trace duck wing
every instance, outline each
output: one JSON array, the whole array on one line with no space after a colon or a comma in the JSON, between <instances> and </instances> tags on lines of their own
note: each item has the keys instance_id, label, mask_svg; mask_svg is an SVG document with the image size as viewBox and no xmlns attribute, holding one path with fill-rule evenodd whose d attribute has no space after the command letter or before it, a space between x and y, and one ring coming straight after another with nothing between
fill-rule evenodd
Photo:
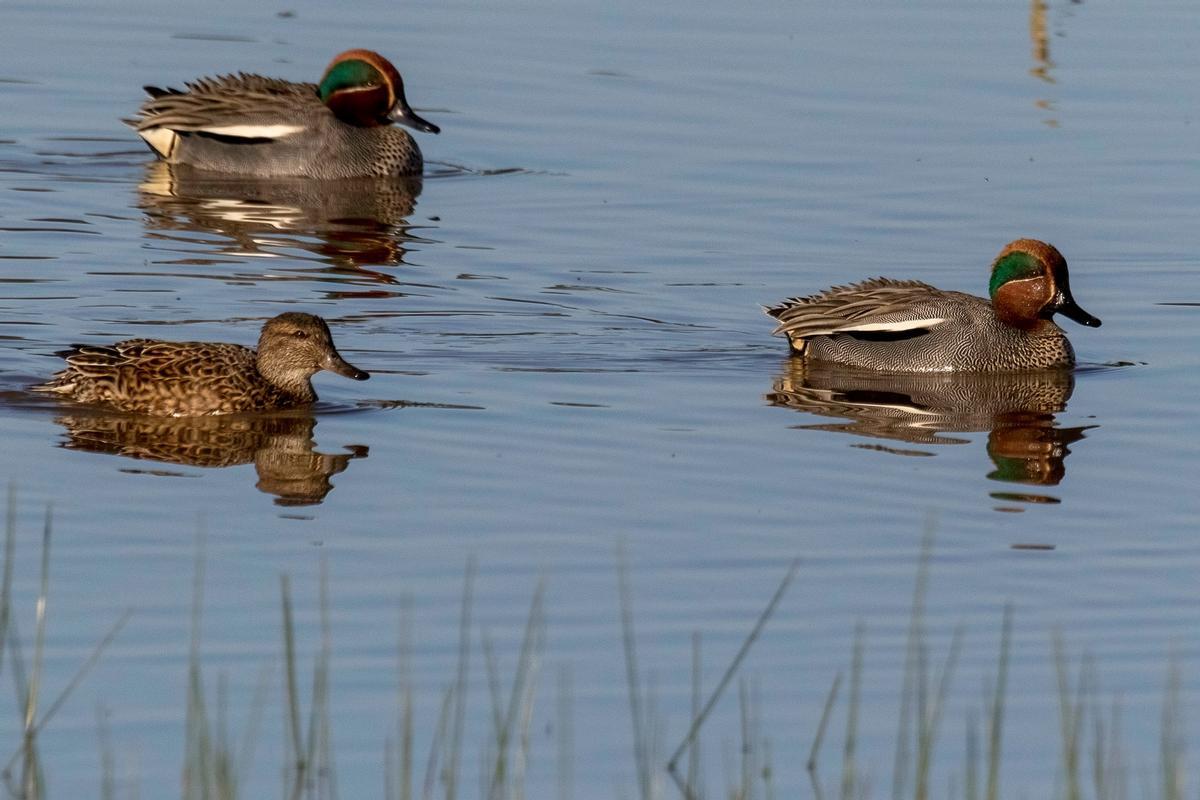
<instances>
[{"instance_id":1,"label":"duck wing","mask_svg":"<svg viewBox=\"0 0 1200 800\"><path fill-rule=\"evenodd\" d=\"M244 73L198 79L186 84L185 90L144 87L150 97L139 109L136 116L124 121L143 135L156 129L202 134L220 138L256 141L277 139L294 134L311 125L313 114L332 114L320 100L316 84L295 82Z\"/></svg>"},{"instance_id":2,"label":"duck wing","mask_svg":"<svg viewBox=\"0 0 1200 800\"><path fill-rule=\"evenodd\" d=\"M948 305L947 301L964 296L959 293L948 292L919 281L875 278L854 284L835 286L815 295L790 298L763 310L779 322L772 334L783 334L795 339L846 333L900 334L907 331L928 330L947 321L946 308L939 309L939 305Z\"/></svg>"},{"instance_id":3,"label":"duck wing","mask_svg":"<svg viewBox=\"0 0 1200 800\"><path fill-rule=\"evenodd\" d=\"M202 384L228 380L228 376L255 371L255 352L240 345L222 343L176 342L146 339L130 339L109 346L77 345L58 354L67 360L68 370L74 377L92 381L151 381L157 384L185 382Z\"/></svg>"}]
</instances>

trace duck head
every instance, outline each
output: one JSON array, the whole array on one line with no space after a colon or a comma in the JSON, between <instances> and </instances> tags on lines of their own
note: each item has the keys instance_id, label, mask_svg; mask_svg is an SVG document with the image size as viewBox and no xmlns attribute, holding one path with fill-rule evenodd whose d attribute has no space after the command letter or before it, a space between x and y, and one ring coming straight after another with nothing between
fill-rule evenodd
<instances>
[{"instance_id":1,"label":"duck head","mask_svg":"<svg viewBox=\"0 0 1200 800\"><path fill-rule=\"evenodd\" d=\"M320 98L338 118L347 123L361 127L368 127L399 123L420 131L437 134L441 129L417 115L406 101L401 75L389 61L377 52L364 49L351 49L334 57L317 87Z\"/></svg>"},{"instance_id":2,"label":"duck head","mask_svg":"<svg viewBox=\"0 0 1200 800\"><path fill-rule=\"evenodd\" d=\"M989 288L989 294L997 316L1003 323L1020 328L1030 328L1058 313L1080 324L1090 327L1100 327L1101 320L1089 314L1076 303L1070 291L1067 263L1059 251L1050 244L1034 239L1018 239L1005 246L993 263Z\"/></svg>"},{"instance_id":3,"label":"duck head","mask_svg":"<svg viewBox=\"0 0 1200 800\"><path fill-rule=\"evenodd\" d=\"M312 375L322 370L327 370L354 380L368 380L369 374L346 362L334 346L329 328L323 319L314 315L296 312L288 312L272 318L263 327L258 343L257 362L259 372L274 385L315 401L310 380Z\"/></svg>"}]
</instances>

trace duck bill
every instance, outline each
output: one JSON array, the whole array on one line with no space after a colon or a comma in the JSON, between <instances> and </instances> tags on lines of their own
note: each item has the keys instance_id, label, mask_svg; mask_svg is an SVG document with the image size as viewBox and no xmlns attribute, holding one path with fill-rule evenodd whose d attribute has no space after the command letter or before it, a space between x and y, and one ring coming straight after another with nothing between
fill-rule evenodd
<instances>
[{"instance_id":1,"label":"duck bill","mask_svg":"<svg viewBox=\"0 0 1200 800\"><path fill-rule=\"evenodd\" d=\"M400 99L388 114L388 118L393 122L404 125L419 131L436 134L440 133L440 127L418 116L404 99Z\"/></svg>"},{"instance_id":2,"label":"duck bill","mask_svg":"<svg viewBox=\"0 0 1200 800\"><path fill-rule=\"evenodd\" d=\"M1101 320L1093 316L1080 307L1069 295L1063 294L1061 297L1056 309L1057 312L1078 323L1090 327L1101 327Z\"/></svg>"},{"instance_id":3,"label":"duck bill","mask_svg":"<svg viewBox=\"0 0 1200 800\"><path fill-rule=\"evenodd\" d=\"M322 366L324 369L339 375L355 380L361 381L366 380L370 377L369 373L361 370L345 361L341 356L336 353L330 353L323 361Z\"/></svg>"}]
</instances>

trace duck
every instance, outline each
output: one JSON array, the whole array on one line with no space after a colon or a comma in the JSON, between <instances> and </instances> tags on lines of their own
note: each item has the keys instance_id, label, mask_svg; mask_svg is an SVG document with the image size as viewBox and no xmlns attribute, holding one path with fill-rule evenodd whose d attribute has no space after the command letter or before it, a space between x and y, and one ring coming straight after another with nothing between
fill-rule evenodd
<instances>
[{"instance_id":1,"label":"duck","mask_svg":"<svg viewBox=\"0 0 1200 800\"><path fill-rule=\"evenodd\" d=\"M134 117L125 120L161 160L202 170L266 178L291 177L330 179L421 175L424 156L413 137L391 123L398 123L426 133L438 134L441 128L417 115L407 102L400 73L383 55L368 49L350 49L335 56L317 85L242 73L205 77L186 83L184 90L144 86L148 97Z\"/></svg>"},{"instance_id":2,"label":"duck","mask_svg":"<svg viewBox=\"0 0 1200 800\"><path fill-rule=\"evenodd\" d=\"M1076 355L1065 333L1052 319L1056 313L1087 327L1099 327L1102 322L1079 306L1070 291L1067 261L1055 247L1041 240L1023 238L1007 243L992 263L988 299L961 292L944 290L919 281L879 277L848 285L832 287L816 294L789 298L762 310L778 322L773 334L787 337L792 355L858 369L899 372L1006 371L1072 368Z\"/></svg>"},{"instance_id":3,"label":"duck","mask_svg":"<svg viewBox=\"0 0 1200 800\"><path fill-rule=\"evenodd\" d=\"M334 346L328 325L322 318L308 313L286 312L267 321L262 328L256 350L234 343L129 339L109 345L75 345L56 354L66 360L67 367L42 384L32 387L33 391L49 393L84 404L99 405L122 412L163 417L191 417L278 410L310 405L318 399L310 378L322 369L358 381L368 380L369 374L345 361Z\"/></svg>"}]
</instances>

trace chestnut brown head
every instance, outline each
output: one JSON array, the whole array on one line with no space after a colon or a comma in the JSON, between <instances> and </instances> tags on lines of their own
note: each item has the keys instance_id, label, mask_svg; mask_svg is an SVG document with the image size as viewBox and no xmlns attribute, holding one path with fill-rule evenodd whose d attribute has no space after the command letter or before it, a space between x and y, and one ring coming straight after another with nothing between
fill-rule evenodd
<instances>
[{"instance_id":1,"label":"chestnut brown head","mask_svg":"<svg viewBox=\"0 0 1200 800\"><path fill-rule=\"evenodd\" d=\"M421 131L435 134L440 132L439 127L416 115L406 100L401 75L389 61L377 52L364 49L351 49L335 57L326 70L318 86L318 93L321 99L339 119L349 124L364 127L400 123Z\"/></svg>"},{"instance_id":2,"label":"chestnut brown head","mask_svg":"<svg viewBox=\"0 0 1200 800\"><path fill-rule=\"evenodd\" d=\"M1071 295L1067 263L1059 251L1050 244L1034 239L1018 239L1005 246L992 265L989 293L998 318L1003 322L1014 327L1028 328L1059 313L1083 325L1099 328L1101 321L1081 308Z\"/></svg>"}]
</instances>

